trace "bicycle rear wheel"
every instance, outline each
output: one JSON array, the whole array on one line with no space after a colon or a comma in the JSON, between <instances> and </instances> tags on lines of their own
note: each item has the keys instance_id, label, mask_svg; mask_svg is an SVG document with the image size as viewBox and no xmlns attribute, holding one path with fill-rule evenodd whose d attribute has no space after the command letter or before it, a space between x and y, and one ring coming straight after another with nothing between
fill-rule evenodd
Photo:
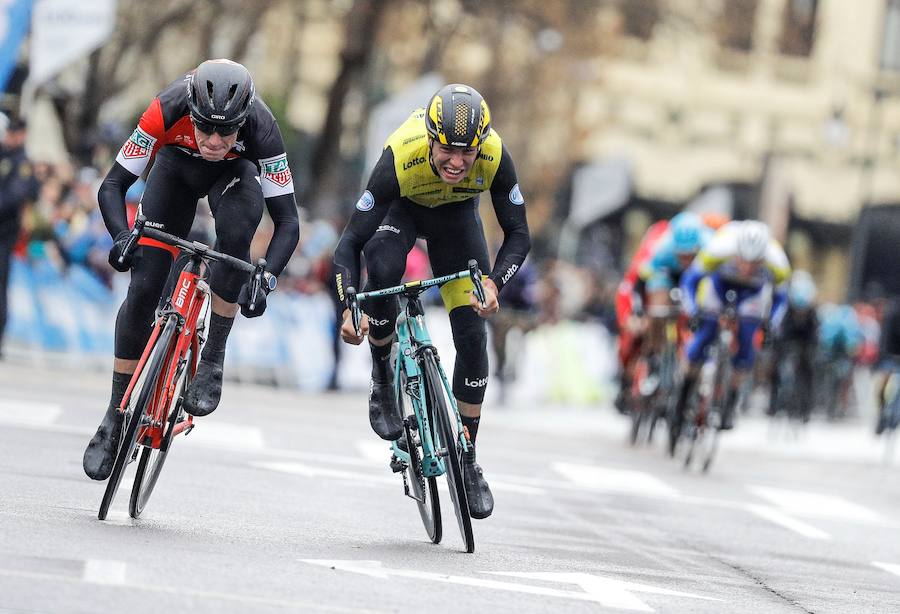
<instances>
[{"instance_id":1,"label":"bicycle rear wheel","mask_svg":"<svg viewBox=\"0 0 900 614\"><path fill-rule=\"evenodd\" d=\"M461 459L462 449L458 446L459 436L455 412L451 415L451 408L448 404L444 392L443 385L434 354L427 351L423 360L429 416L437 435L436 447L444 451L445 472L449 489L461 535L467 552L472 553L475 547L470 514L465 490Z\"/></svg>"},{"instance_id":2,"label":"bicycle rear wheel","mask_svg":"<svg viewBox=\"0 0 900 614\"><path fill-rule=\"evenodd\" d=\"M153 491L165 462L174 437L175 426L184 419L184 412L182 408L183 399L182 394L189 384L192 358L192 350L189 350L175 377L175 391L170 402L171 406L166 409L166 428L159 448L154 448L148 444L143 447L137 469L131 493L129 512L132 518L138 518L145 507ZM165 369L160 375L165 375Z\"/></svg>"},{"instance_id":3,"label":"bicycle rear wheel","mask_svg":"<svg viewBox=\"0 0 900 614\"><path fill-rule=\"evenodd\" d=\"M405 430L410 463L404 470L406 474L406 478L413 496L416 501L420 516L426 531L431 541L436 544L442 540L442 522L440 514L440 504L436 481L434 477L425 478L422 471L421 461L422 455L421 450L422 446L417 427L415 431L409 426L417 422L414 414L407 415L406 407L411 407L412 402L406 394L404 378L401 377L401 390L398 396L398 407L401 413L406 419Z\"/></svg>"},{"instance_id":4,"label":"bicycle rear wheel","mask_svg":"<svg viewBox=\"0 0 900 614\"><path fill-rule=\"evenodd\" d=\"M115 462L104 493L98 515L99 520L105 520L110 506L120 485L126 466L136 457L136 447L140 429L150 418L148 414L149 405L161 374L172 338L175 332L175 319L169 319L162 333L158 336L148 359L148 364L141 376L143 381L133 389L126 412L126 427Z\"/></svg>"}]
</instances>

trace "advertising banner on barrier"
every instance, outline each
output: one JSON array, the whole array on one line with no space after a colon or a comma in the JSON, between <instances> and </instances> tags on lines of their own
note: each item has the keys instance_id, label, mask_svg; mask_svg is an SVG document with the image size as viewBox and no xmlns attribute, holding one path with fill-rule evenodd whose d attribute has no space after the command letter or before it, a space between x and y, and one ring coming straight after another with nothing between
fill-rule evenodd
<instances>
[{"instance_id":1,"label":"advertising banner on barrier","mask_svg":"<svg viewBox=\"0 0 900 614\"><path fill-rule=\"evenodd\" d=\"M18 59L20 46L28 30L32 6L32 0L0 0L0 92L5 92L6 86Z\"/></svg>"}]
</instances>

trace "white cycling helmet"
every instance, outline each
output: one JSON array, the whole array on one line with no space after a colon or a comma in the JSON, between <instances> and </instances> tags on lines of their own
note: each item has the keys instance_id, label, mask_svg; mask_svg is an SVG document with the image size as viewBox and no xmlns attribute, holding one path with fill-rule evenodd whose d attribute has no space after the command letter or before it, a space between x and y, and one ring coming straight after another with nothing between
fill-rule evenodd
<instances>
[{"instance_id":1,"label":"white cycling helmet","mask_svg":"<svg viewBox=\"0 0 900 614\"><path fill-rule=\"evenodd\" d=\"M749 220L741 222L737 232L737 252L739 257L744 260L750 262L758 262L764 260L770 239L771 234L767 225L761 222Z\"/></svg>"}]
</instances>

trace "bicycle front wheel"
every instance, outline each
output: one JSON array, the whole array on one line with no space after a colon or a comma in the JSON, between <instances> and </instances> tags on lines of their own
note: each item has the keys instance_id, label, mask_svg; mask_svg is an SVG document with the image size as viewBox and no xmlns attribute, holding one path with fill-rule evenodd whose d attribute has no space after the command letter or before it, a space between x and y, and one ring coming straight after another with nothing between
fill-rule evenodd
<instances>
[{"instance_id":1,"label":"bicycle front wheel","mask_svg":"<svg viewBox=\"0 0 900 614\"><path fill-rule=\"evenodd\" d=\"M141 453L131 494L129 511L132 518L138 518L145 507L153 491L165 462L173 440L175 428L179 422L184 420L184 412L182 408L183 392L189 384L192 358L192 351L189 350L176 375L176 381L175 392L169 401L170 407L166 408L166 425L164 434L159 448L154 448L149 445L145 445ZM164 375L165 369L160 375Z\"/></svg>"},{"instance_id":2,"label":"bicycle front wheel","mask_svg":"<svg viewBox=\"0 0 900 614\"><path fill-rule=\"evenodd\" d=\"M410 460L409 465L404 469L411 493L416 502L423 525L432 543L440 543L442 536L442 525L440 513L440 505L436 479L432 477L425 478L422 469L421 461L422 455L422 443L418 433L418 427L414 430L410 427L417 421L414 414L407 415L407 407L411 407L413 402L405 393L405 379L401 377L401 390L398 396L398 406L402 416L406 417L405 431Z\"/></svg>"},{"instance_id":3,"label":"bicycle front wheel","mask_svg":"<svg viewBox=\"0 0 900 614\"><path fill-rule=\"evenodd\" d=\"M467 552L472 553L475 547L470 514L465 490L461 459L462 451L458 444L460 435L456 413L447 402L444 391L443 383L434 354L428 351L423 360L429 416L438 438L437 448L442 450L448 487L462 538Z\"/></svg>"},{"instance_id":4,"label":"bicycle front wheel","mask_svg":"<svg viewBox=\"0 0 900 614\"><path fill-rule=\"evenodd\" d=\"M99 520L105 520L110 506L120 485L126 466L135 458L140 428L149 421L148 410L163 369L171 340L175 332L175 320L170 318L163 331L157 338L148 359L148 366L141 375L142 380L132 391L126 411L127 424L114 465L105 490L98 515Z\"/></svg>"}]
</instances>

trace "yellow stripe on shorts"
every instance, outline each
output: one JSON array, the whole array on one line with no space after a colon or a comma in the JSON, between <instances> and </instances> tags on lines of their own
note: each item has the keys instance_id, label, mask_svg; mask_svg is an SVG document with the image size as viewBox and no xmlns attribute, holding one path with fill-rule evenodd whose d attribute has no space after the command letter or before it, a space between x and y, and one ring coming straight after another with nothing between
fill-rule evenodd
<instances>
[{"instance_id":1,"label":"yellow stripe on shorts","mask_svg":"<svg viewBox=\"0 0 900 614\"><path fill-rule=\"evenodd\" d=\"M444 284L440 287L440 291L446 310L449 312L458 307L470 305L469 295L473 292L474 287L470 278L466 277L450 281ZM487 275L483 275L481 279L486 279Z\"/></svg>"}]
</instances>

